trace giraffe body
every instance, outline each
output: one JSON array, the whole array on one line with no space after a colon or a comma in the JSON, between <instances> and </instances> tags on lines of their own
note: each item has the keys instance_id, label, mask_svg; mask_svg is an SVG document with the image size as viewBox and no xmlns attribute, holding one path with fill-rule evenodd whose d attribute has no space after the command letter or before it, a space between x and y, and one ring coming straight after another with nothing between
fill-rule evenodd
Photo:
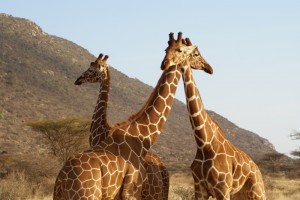
<instances>
[{"instance_id":1,"label":"giraffe body","mask_svg":"<svg viewBox=\"0 0 300 200\"><path fill-rule=\"evenodd\" d=\"M201 56L196 46L192 45L188 38L179 45L171 49L167 49L167 54L161 67L165 67L172 64L179 64L188 66L183 74L183 80L185 89L187 106L189 112L189 116L197 145L197 150L195 158L191 166L191 170L193 175L195 187L195 195L196 199L209 199L210 196L217 198L218 200L225 199L230 199L230 195L234 194L242 189L246 191L247 199L266 199L262 176L258 167L248 155L236 147L227 140L218 124L209 116L205 110L192 74L191 68L198 68L202 66L206 72L210 73L214 72L209 65ZM186 51L181 50L174 53L178 49L186 49ZM188 51L192 51L194 53L187 54Z\"/></svg>"}]
</instances>

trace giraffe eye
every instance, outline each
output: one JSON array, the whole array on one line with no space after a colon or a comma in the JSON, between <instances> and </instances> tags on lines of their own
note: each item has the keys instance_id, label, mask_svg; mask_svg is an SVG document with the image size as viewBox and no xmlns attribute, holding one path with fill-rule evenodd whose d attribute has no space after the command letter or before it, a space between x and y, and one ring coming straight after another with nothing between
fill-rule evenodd
<instances>
[{"instance_id":1,"label":"giraffe eye","mask_svg":"<svg viewBox=\"0 0 300 200\"><path fill-rule=\"evenodd\" d=\"M178 48L178 49L175 50L180 53L182 52L182 50Z\"/></svg>"}]
</instances>

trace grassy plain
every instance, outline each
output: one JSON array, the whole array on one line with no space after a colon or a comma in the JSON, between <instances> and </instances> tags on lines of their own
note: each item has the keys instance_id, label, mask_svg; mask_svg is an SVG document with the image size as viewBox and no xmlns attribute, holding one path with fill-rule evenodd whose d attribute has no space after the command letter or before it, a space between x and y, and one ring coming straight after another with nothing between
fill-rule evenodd
<instances>
[{"instance_id":1,"label":"grassy plain","mask_svg":"<svg viewBox=\"0 0 300 200\"><path fill-rule=\"evenodd\" d=\"M55 177L47 177L39 178L38 182L29 179L31 178L27 176L24 171L13 171L6 176L0 180L0 199L3 200L48 200L52 199L51 193ZM300 200L300 178L294 179L290 179L282 175L277 175L269 176L264 176L267 195L267 199L274 200ZM193 200L194 193L193 190L193 180L191 175L186 173L175 173L170 175L170 185L169 200Z\"/></svg>"}]
</instances>

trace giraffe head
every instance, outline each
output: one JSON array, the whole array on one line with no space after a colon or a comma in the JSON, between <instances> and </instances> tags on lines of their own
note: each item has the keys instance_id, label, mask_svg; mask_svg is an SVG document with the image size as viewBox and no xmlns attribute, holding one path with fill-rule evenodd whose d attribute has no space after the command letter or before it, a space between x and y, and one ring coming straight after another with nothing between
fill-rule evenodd
<instances>
[{"instance_id":1,"label":"giraffe head","mask_svg":"<svg viewBox=\"0 0 300 200\"><path fill-rule=\"evenodd\" d=\"M74 84L76 85L80 85L87 82L93 83L100 82L104 80L108 77L108 66L106 63L108 57L106 54L103 59L103 54L100 54L98 58L97 58L95 62L91 62L90 67L76 80Z\"/></svg>"},{"instance_id":2,"label":"giraffe head","mask_svg":"<svg viewBox=\"0 0 300 200\"><path fill-rule=\"evenodd\" d=\"M174 34L172 33L169 34L169 38L168 45L169 45L166 50L166 54L164 59L162 62L161 69L164 70L173 65L189 65L192 67L190 68L202 70L210 74L214 73L212 68L205 60L201 55L197 47L198 46L193 45L189 39L190 38L182 39L182 34L180 31L178 34L177 40L174 39Z\"/></svg>"}]
</instances>

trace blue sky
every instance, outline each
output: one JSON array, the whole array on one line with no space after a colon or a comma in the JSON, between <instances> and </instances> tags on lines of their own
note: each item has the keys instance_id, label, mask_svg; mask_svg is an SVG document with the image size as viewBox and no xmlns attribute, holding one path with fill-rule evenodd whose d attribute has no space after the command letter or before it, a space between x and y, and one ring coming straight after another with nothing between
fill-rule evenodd
<instances>
[{"instance_id":1,"label":"blue sky","mask_svg":"<svg viewBox=\"0 0 300 200\"><path fill-rule=\"evenodd\" d=\"M300 66L299 62L300 54L300 1L296 0L266 0L240 1L236 0L218 1L186 1L154 0L145 2L136 0L126 1L107 1L95 0L83 1L69 0L61 1L15 0L5 1L1 0L0 5L0 12L32 20L40 26L45 32L70 40L86 49L96 56L101 52L110 55L109 64L130 77L136 78L154 87L161 74L160 64L164 56L164 50L167 46L169 32L175 32L182 31L184 36L190 38L192 42L198 46L204 58L210 63L215 73L211 76L200 71L193 71L196 81L206 108L215 111L241 127L254 132L270 140L278 151L286 154L300 146L299 141L292 141L288 135L294 130L300 130ZM185 102L185 97L181 83L176 96L181 101Z\"/></svg>"}]
</instances>

